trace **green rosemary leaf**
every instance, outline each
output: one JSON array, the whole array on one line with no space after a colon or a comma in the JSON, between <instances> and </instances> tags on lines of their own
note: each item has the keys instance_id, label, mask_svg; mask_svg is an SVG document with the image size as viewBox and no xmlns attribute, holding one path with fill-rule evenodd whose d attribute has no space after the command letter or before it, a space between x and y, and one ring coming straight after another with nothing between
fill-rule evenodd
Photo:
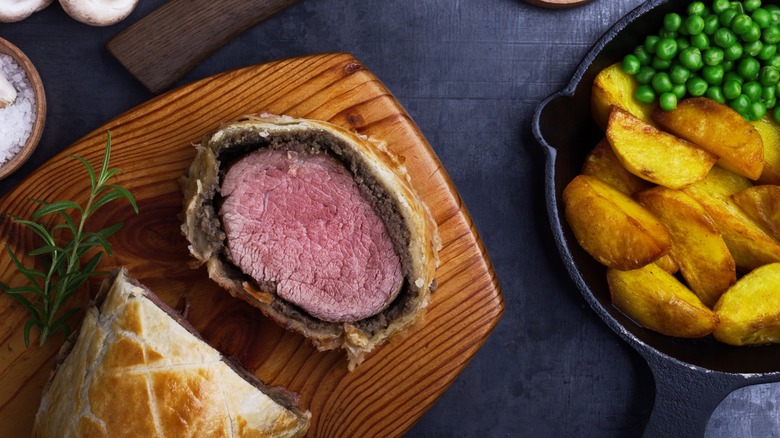
<instances>
[{"instance_id":1,"label":"green rosemary leaf","mask_svg":"<svg viewBox=\"0 0 780 438\"><path fill-rule=\"evenodd\" d=\"M87 160L82 157L78 156L71 156L69 157L74 158L81 162L84 166L89 174L91 191L95 191L97 188L97 178L93 167Z\"/></svg>"},{"instance_id":2,"label":"green rosemary leaf","mask_svg":"<svg viewBox=\"0 0 780 438\"><path fill-rule=\"evenodd\" d=\"M121 191L117 189L109 191L105 194L96 200L88 213L91 215L101 207L113 201L118 199L125 198L129 200L133 199L127 197L124 192L130 193L125 190L123 187ZM130 202L135 207L134 199Z\"/></svg>"},{"instance_id":3,"label":"green rosemary leaf","mask_svg":"<svg viewBox=\"0 0 780 438\"><path fill-rule=\"evenodd\" d=\"M103 160L98 180L98 185L101 186L105 184L105 182L111 177L108 173L110 156L111 144L111 135L110 131L107 131L107 137Z\"/></svg>"},{"instance_id":4,"label":"green rosemary leaf","mask_svg":"<svg viewBox=\"0 0 780 438\"><path fill-rule=\"evenodd\" d=\"M47 254L54 254L57 252L64 252L64 249L53 245L46 245L29 252L28 255L33 257L42 255Z\"/></svg>"},{"instance_id":5,"label":"green rosemary leaf","mask_svg":"<svg viewBox=\"0 0 780 438\"><path fill-rule=\"evenodd\" d=\"M57 202L49 203L39 209L32 214L30 219L34 221L39 219L42 217L52 213L59 212L70 209L74 209L82 213L82 207L77 203L73 201L59 201Z\"/></svg>"},{"instance_id":6,"label":"green rosemary leaf","mask_svg":"<svg viewBox=\"0 0 780 438\"><path fill-rule=\"evenodd\" d=\"M41 225L35 222L27 220L20 219L16 219L14 222L24 225L31 229L39 236L43 239L46 244L53 245L55 244L54 239L49 232Z\"/></svg>"},{"instance_id":7,"label":"green rosemary leaf","mask_svg":"<svg viewBox=\"0 0 780 438\"><path fill-rule=\"evenodd\" d=\"M30 319L25 323L24 328L24 339L25 347L29 347L30 343L29 344L29 339L30 331L33 325L36 325L36 321L34 319Z\"/></svg>"},{"instance_id":8,"label":"green rosemary leaf","mask_svg":"<svg viewBox=\"0 0 780 438\"><path fill-rule=\"evenodd\" d=\"M70 200L51 202L40 200L31 200L42 205L27 220L9 213L15 223L27 227L40 237L42 245L30 251L29 256L42 262L36 265L45 267L41 270L25 267L7 244L6 249L18 271L26 278L29 284L12 288L0 282L0 289L15 299L29 312L30 316L24 327L24 344L29 346L30 329L37 327L40 332L39 344L43 344L49 337L61 331L67 335L70 330L66 322L78 309L61 310L70 297L84 285L89 277L107 274L96 270L104 254L111 255L111 247L108 238L120 230L123 223L112 224L96 232L87 230L88 219L93 212L113 201L124 198L130 203L137 214L138 210L134 196L124 187L114 184L106 184L109 179L122 172L109 167L111 140L110 131L107 135L106 147L99 173L95 172L95 167L82 157L73 157L85 167L89 176L90 186L88 199L83 204ZM62 220L55 224L45 225L37 221L50 214L57 214ZM93 254L85 262L84 257L94 250Z\"/></svg>"}]
</instances>

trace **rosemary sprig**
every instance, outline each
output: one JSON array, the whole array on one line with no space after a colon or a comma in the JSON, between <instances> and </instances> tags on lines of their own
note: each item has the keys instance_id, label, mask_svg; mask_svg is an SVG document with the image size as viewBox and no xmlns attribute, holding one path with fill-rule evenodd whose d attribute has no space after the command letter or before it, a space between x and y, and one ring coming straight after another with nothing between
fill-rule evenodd
<instances>
[{"instance_id":1,"label":"rosemary sprig","mask_svg":"<svg viewBox=\"0 0 780 438\"><path fill-rule=\"evenodd\" d=\"M24 342L28 348L31 327L36 327L40 332L39 345L43 345L49 337L62 330L67 338L70 331L66 321L78 308L60 312L63 305L84 283L90 277L107 273L95 270L104 253L111 257L111 246L107 239L120 230L124 223L119 222L94 232L87 231L85 227L88 218L100 208L120 198L126 199L138 214L138 209L133 195L125 188L116 184L108 184L108 180L122 172L118 169L109 167L111 144L111 135L108 131L104 156L99 172L83 157L72 156L84 165L90 180L90 194L85 206L70 200L51 202L31 200L42 205L28 220L9 214L14 222L25 226L37 234L43 242L41 246L29 252L29 256L43 259L43 270L25 267L6 243L6 249L17 269L26 279L29 284L11 288L0 281L0 289L11 296L30 312L30 318L24 325ZM47 229L39 220L53 214L59 215L63 221ZM85 255L94 248L100 248L88 260L84 261Z\"/></svg>"}]
</instances>

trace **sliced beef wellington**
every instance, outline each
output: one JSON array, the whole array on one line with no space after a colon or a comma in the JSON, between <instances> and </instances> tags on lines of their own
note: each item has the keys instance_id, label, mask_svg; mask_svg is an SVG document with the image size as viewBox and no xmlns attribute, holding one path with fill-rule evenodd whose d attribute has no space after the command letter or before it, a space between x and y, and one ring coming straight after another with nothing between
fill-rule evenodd
<instances>
[{"instance_id":1,"label":"sliced beef wellington","mask_svg":"<svg viewBox=\"0 0 780 438\"><path fill-rule=\"evenodd\" d=\"M282 389L269 387L204 342L181 316L163 303L151 292L129 276L126 270L118 269L103 285L94 304L88 308L77 336L72 336L62 349L52 376L46 386L34 426L33 437L74 437L93 436L116 437L192 437L209 436L232 437L298 437L304 435L309 425L310 413L301 411L296 405L296 398Z\"/></svg>"},{"instance_id":2,"label":"sliced beef wellington","mask_svg":"<svg viewBox=\"0 0 780 438\"><path fill-rule=\"evenodd\" d=\"M245 117L205 136L182 182L185 221L182 228L197 264L206 263L210 277L233 295L251 303L280 324L309 338L321 350L343 348L348 352L350 370L362 361L366 352L420 319L428 303L441 244L430 211L413 190L407 170L383 144L326 122L263 114Z\"/></svg>"}]
</instances>

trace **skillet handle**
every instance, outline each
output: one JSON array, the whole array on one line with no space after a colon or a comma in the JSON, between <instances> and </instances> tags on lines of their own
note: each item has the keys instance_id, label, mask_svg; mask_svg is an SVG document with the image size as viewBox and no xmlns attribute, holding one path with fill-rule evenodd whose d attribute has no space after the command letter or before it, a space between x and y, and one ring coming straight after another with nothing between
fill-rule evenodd
<instances>
[{"instance_id":1,"label":"skillet handle","mask_svg":"<svg viewBox=\"0 0 780 438\"><path fill-rule=\"evenodd\" d=\"M654 405L644 431L644 438L679 437L703 437L711 414L728 394L741 387L753 383L750 378L744 375L710 371L684 364L667 356L653 355L645 355L654 377L656 393Z\"/></svg>"}]
</instances>

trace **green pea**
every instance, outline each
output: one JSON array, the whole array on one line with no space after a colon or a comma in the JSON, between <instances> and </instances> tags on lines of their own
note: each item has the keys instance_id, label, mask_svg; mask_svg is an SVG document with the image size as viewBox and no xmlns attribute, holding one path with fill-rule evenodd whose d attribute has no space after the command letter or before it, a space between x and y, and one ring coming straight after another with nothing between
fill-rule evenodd
<instances>
[{"instance_id":1,"label":"green pea","mask_svg":"<svg viewBox=\"0 0 780 438\"><path fill-rule=\"evenodd\" d=\"M670 92L666 92L659 96L659 105L663 110L668 111L674 110L677 106L678 99L675 94Z\"/></svg>"},{"instance_id":2,"label":"green pea","mask_svg":"<svg viewBox=\"0 0 780 438\"><path fill-rule=\"evenodd\" d=\"M766 86L762 88L761 101L767 102L770 98L771 99L776 97L776 90L775 86Z\"/></svg>"},{"instance_id":3,"label":"green pea","mask_svg":"<svg viewBox=\"0 0 780 438\"><path fill-rule=\"evenodd\" d=\"M741 84L737 81L733 80L725 80L722 89L725 98L729 100L734 99L741 94L742 90Z\"/></svg>"},{"instance_id":4,"label":"green pea","mask_svg":"<svg viewBox=\"0 0 780 438\"><path fill-rule=\"evenodd\" d=\"M770 13L764 9L758 8L753 11L751 15L752 20L757 23L760 28L763 29L769 26L772 22L772 17Z\"/></svg>"},{"instance_id":5,"label":"green pea","mask_svg":"<svg viewBox=\"0 0 780 438\"><path fill-rule=\"evenodd\" d=\"M676 96L678 100L684 98L686 94L686 86L683 84L674 84L672 88L672 93Z\"/></svg>"},{"instance_id":6,"label":"green pea","mask_svg":"<svg viewBox=\"0 0 780 438\"><path fill-rule=\"evenodd\" d=\"M734 62L732 61L724 61L720 64L722 68L723 67L724 72L729 72L733 71L734 67Z\"/></svg>"},{"instance_id":7,"label":"green pea","mask_svg":"<svg viewBox=\"0 0 780 438\"><path fill-rule=\"evenodd\" d=\"M669 71L669 76L671 80L674 84L685 84L688 79L691 75L690 70L683 66L678 64L674 64Z\"/></svg>"},{"instance_id":8,"label":"green pea","mask_svg":"<svg viewBox=\"0 0 780 438\"><path fill-rule=\"evenodd\" d=\"M760 100L763 91L763 87L759 82L755 81L750 81L743 84L742 89L742 94L748 97L751 101L755 102Z\"/></svg>"},{"instance_id":9,"label":"green pea","mask_svg":"<svg viewBox=\"0 0 780 438\"><path fill-rule=\"evenodd\" d=\"M744 0L742 4L743 4L743 8L748 12L751 12L755 10L761 6L761 0Z\"/></svg>"},{"instance_id":10,"label":"green pea","mask_svg":"<svg viewBox=\"0 0 780 438\"><path fill-rule=\"evenodd\" d=\"M765 104L761 102L752 102L749 108L749 119L752 121L757 121L762 119L766 115L767 109Z\"/></svg>"},{"instance_id":11,"label":"green pea","mask_svg":"<svg viewBox=\"0 0 780 438\"><path fill-rule=\"evenodd\" d=\"M652 57L646 50L643 46L638 46L634 49L633 54L639 61L641 65L648 65L652 62Z\"/></svg>"},{"instance_id":12,"label":"green pea","mask_svg":"<svg viewBox=\"0 0 780 438\"><path fill-rule=\"evenodd\" d=\"M731 28L734 33L738 35L742 35L748 31L751 23L752 23L752 19L748 15L744 14L740 14L733 19L731 23Z\"/></svg>"},{"instance_id":13,"label":"green pea","mask_svg":"<svg viewBox=\"0 0 780 438\"><path fill-rule=\"evenodd\" d=\"M670 60L676 56L678 49L677 43L674 39L670 38L661 38L657 43L655 49L655 55L659 58L665 60Z\"/></svg>"},{"instance_id":14,"label":"green pea","mask_svg":"<svg viewBox=\"0 0 780 438\"><path fill-rule=\"evenodd\" d=\"M719 28L720 24L717 15L710 15L704 18L704 26L703 33L710 35L714 34L717 29Z\"/></svg>"},{"instance_id":15,"label":"green pea","mask_svg":"<svg viewBox=\"0 0 780 438\"><path fill-rule=\"evenodd\" d=\"M760 41L755 41L743 44L743 49L746 54L750 56L755 57L760 53L763 48L763 43Z\"/></svg>"},{"instance_id":16,"label":"green pea","mask_svg":"<svg viewBox=\"0 0 780 438\"><path fill-rule=\"evenodd\" d=\"M724 49L724 58L728 61L734 61L742 57L743 53L743 45L738 42L729 47Z\"/></svg>"},{"instance_id":17,"label":"green pea","mask_svg":"<svg viewBox=\"0 0 780 438\"><path fill-rule=\"evenodd\" d=\"M691 36L690 41L691 46L699 49L700 50L704 50L710 47L710 43L709 38L707 35L708 34L701 33Z\"/></svg>"},{"instance_id":18,"label":"green pea","mask_svg":"<svg viewBox=\"0 0 780 438\"><path fill-rule=\"evenodd\" d=\"M656 72L652 67L648 66L642 66L638 72L635 76L638 83L641 84L649 84Z\"/></svg>"},{"instance_id":19,"label":"green pea","mask_svg":"<svg viewBox=\"0 0 780 438\"><path fill-rule=\"evenodd\" d=\"M701 16L697 15L690 15L685 22L685 28L690 35L695 35L699 34L703 31L704 27L704 20Z\"/></svg>"},{"instance_id":20,"label":"green pea","mask_svg":"<svg viewBox=\"0 0 780 438\"><path fill-rule=\"evenodd\" d=\"M729 29L724 27L717 30L713 37L715 44L722 48L726 48L734 44L737 40L736 35Z\"/></svg>"},{"instance_id":21,"label":"green pea","mask_svg":"<svg viewBox=\"0 0 780 438\"><path fill-rule=\"evenodd\" d=\"M725 104L726 101L720 86L710 86L706 91L705 95L711 99L721 103Z\"/></svg>"},{"instance_id":22,"label":"green pea","mask_svg":"<svg viewBox=\"0 0 780 438\"><path fill-rule=\"evenodd\" d=\"M694 47L690 47L685 49L680 53L679 58L680 64L692 71L697 71L702 68L703 64L702 56L700 50Z\"/></svg>"},{"instance_id":23,"label":"green pea","mask_svg":"<svg viewBox=\"0 0 780 438\"><path fill-rule=\"evenodd\" d=\"M668 38L675 39L679 36L678 32L674 31L669 31L663 28L659 30L658 35L662 38Z\"/></svg>"},{"instance_id":24,"label":"green pea","mask_svg":"<svg viewBox=\"0 0 780 438\"><path fill-rule=\"evenodd\" d=\"M666 72L657 72L653 77L651 82L654 90L658 95L671 91L673 85L669 76Z\"/></svg>"},{"instance_id":25,"label":"green pea","mask_svg":"<svg viewBox=\"0 0 780 438\"><path fill-rule=\"evenodd\" d=\"M639 60L635 55L629 54L624 57L622 61L621 67L623 71L631 75L635 75L640 70L641 64Z\"/></svg>"},{"instance_id":26,"label":"green pea","mask_svg":"<svg viewBox=\"0 0 780 438\"><path fill-rule=\"evenodd\" d=\"M751 103L750 99L743 94L738 96L729 102L729 106L737 112L741 114L746 114Z\"/></svg>"},{"instance_id":27,"label":"green pea","mask_svg":"<svg viewBox=\"0 0 780 438\"><path fill-rule=\"evenodd\" d=\"M760 67L760 63L754 58L749 57L747 58L743 58L738 65L737 71L744 79L749 81L757 78L759 71Z\"/></svg>"},{"instance_id":28,"label":"green pea","mask_svg":"<svg viewBox=\"0 0 780 438\"><path fill-rule=\"evenodd\" d=\"M773 44L764 44L761 50L758 55L758 58L764 61L769 61L774 56L777 51L777 45Z\"/></svg>"},{"instance_id":29,"label":"green pea","mask_svg":"<svg viewBox=\"0 0 780 438\"><path fill-rule=\"evenodd\" d=\"M643 46L646 52L650 54L654 54L656 50L657 44L660 39L660 37L656 35L650 35L646 37L644 41Z\"/></svg>"},{"instance_id":30,"label":"green pea","mask_svg":"<svg viewBox=\"0 0 780 438\"><path fill-rule=\"evenodd\" d=\"M765 66L761 68L759 75L759 79L760 83L764 86L772 86L776 84L780 81L780 71L773 67L769 66Z\"/></svg>"},{"instance_id":31,"label":"green pea","mask_svg":"<svg viewBox=\"0 0 780 438\"><path fill-rule=\"evenodd\" d=\"M698 76L690 77L686 83L686 87L690 95L695 97L704 96L709 86L705 80Z\"/></svg>"},{"instance_id":32,"label":"green pea","mask_svg":"<svg viewBox=\"0 0 780 438\"><path fill-rule=\"evenodd\" d=\"M767 64L780 70L780 54L775 54L768 62L768 64Z\"/></svg>"},{"instance_id":33,"label":"green pea","mask_svg":"<svg viewBox=\"0 0 780 438\"><path fill-rule=\"evenodd\" d=\"M713 85L719 85L722 83L723 77L725 73L723 67L719 65L707 65L702 68L702 77L708 84Z\"/></svg>"},{"instance_id":34,"label":"green pea","mask_svg":"<svg viewBox=\"0 0 780 438\"><path fill-rule=\"evenodd\" d=\"M720 14L731 7L730 1L728 0L714 0L712 4L712 11L716 14Z\"/></svg>"},{"instance_id":35,"label":"green pea","mask_svg":"<svg viewBox=\"0 0 780 438\"><path fill-rule=\"evenodd\" d=\"M719 14L718 18L721 25L722 26L730 27L733 20L739 13L735 9L731 8L726 10Z\"/></svg>"},{"instance_id":36,"label":"green pea","mask_svg":"<svg viewBox=\"0 0 780 438\"><path fill-rule=\"evenodd\" d=\"M700 1L695 1L688 5L687 11L688 15L694 15L698 16L702 15L705 11L706 8L704 3Z\"/></svg>"},{"instance_id":37,"label":"green pea","mask_svg":"<svg viewBox=\"0 0 780 438\"><path fill-rule=\"evenodd\" d=\"M715 65L721 64L724 60L724 51L721 49L716 47L705 50L702 54L703 63L710 66Z\"/></svg>"},{"instance_id":38,"label":"green pea","mask_svg":"<svg viewBox=\"0 0 780 438\"><path fill-rule=\"evenodd\" d=\"M682 19L680 15L676 13L669 13L664 16L663 24L663 28L668 31L676 31L681 27Z\"/></svg>"},{"instance_id":39,"label":"green pea","mask_svg":"<svg viewBox=\"0 0 780 438\"><path fill-rule=\"evenodd\" d=\"M775 108L775 107L777 103L776 97L770 97L772 98L764 99L762 101L766 106L768 110L771 109Z\"/></svg>"},{"instance_id":40,"label":"green pea","mask_svg":"<svg viewBox=\"0 0 780 438\"><path fill-rule=\"evenodd\" d=\"M741 35L742 40L746 42L752 42L761 39L762 34L761 30L757 24L754 21L749 27L748 31Z\"/></svg>"},{"instance_id":41,"label":"green pea","mask_svg":"<svg viewBox=\"0 0 780 438\"><path fill-rule=\"evenodd\" d=\"M652 87L648 85L639 85L635 90L635 98L639 103L646 104L650 104L654 102L655 98L655 93Z\"/></svg>"},{"instance_id":42,"label":"green pea","mask_svg":"<svg viewBox=\"0 0 780 438\"><path fill-rule=\"evenodd\" d=\"M663 70L669 70L672 64L672 60L667 60L661 59L657 56L656 56L651 63L651 67L658 71Z\"/></svg>"},{"instance_id":43,"label":"green pea","mask_svg":"<svg viewBox=\"0 0 780 438\"><path fill-rule=\"evenodd\" d=\"M689 39L681 37L676 39L676 40L678 47L678 52L690 46L690 44Z\"/></svg>"},{"instance_id":44,"label":"green pea","mask_svg":"<svg viewBox=\"0 0 780 438\"><path fill-rule=\"evenodd\" d=\"M780 42L780 27L774 24L763 30L762 37L764 42L770 44L776 44Z\"/></svg>"},{"instance_id":45,"label":"green pea","mask_svg":"<svg viewBox=\"0 0 780 438\"><path fill-rule=\"evenodd\" d=\"M738 73L731 71L727 72L724 76L724 83L728 81L736 81L741 85L744 81L744 80Z\"/></svg>"}]
</instances>

